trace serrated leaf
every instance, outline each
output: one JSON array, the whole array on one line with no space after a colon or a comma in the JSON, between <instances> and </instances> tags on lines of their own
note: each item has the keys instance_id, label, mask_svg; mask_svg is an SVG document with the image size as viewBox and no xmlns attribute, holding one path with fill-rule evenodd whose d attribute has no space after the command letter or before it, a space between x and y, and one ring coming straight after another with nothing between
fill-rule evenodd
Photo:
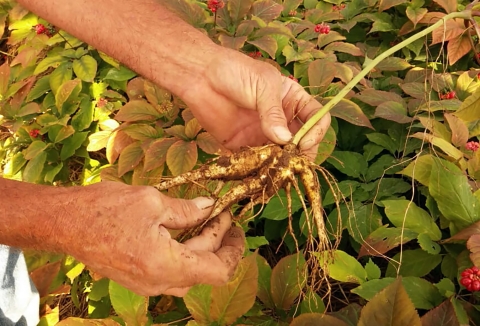
<instances>
[{"instance_id":1,"label":"serrated leaf","mask_svg":"<svg viewBox=\"0 0 480 326\"><path fill-rule=\"evenodd\" d=\"M109 289L111 303L116 312L128 326L141 326L146 325L148 320L147 316L148 298L146 297L140 296L126 289L120 285L110 280Z\"/></svg>"},{"instance_id":2,"label":"serrated leaf","mask_svg":"<svg viewBox=\"0 0 480 326\"><path fill-rule=\"evenodd\" d=\"M144 156L144 152L141 146L140 142L136 142L129 145L120 153L118 165L118 176L121 177L126 173L133 170L140 162Z\"/></svg>"},{"instance_id":3,"label":"serrated leaf","mask_svg":"<svg viewBox=\"0 0 480 326\"><path fill-rule=\"evenodd\" d=\"M34 157L33 159L29 160L22 174L22 180L28 182L33 183L37 182L43 170L47 155L44 151Z\"/></svg>"},{"instance_id":4,"label":"serrated leaf","mask_svg":"<svg viewBox=\"0 0 480 326\"><path fill-rule=\"evenodd\" d=\"M201 132L196 138L196 142L199 148L203 150L205 153L210 154L221 154L229 152L210 134L206 132Z\"/></svg>"},{"instance_id":5,"label":"serrated leaf","mask_svg":"<svg viewBox=\"0 0 480 326\"><path fill-rule=\"evenodd\" d=\"M255 301L257 290L258 269L256 259L256 254L252 254L241 260L231 280L223 286L213 288L211 293L212 301L210 309L210 315L212 319L221 323L232 324L240 317L249 311Z\"/></svg>"},{"instance_id":6,"label":"serrated leaf","mask_svg":"<svg viewBox=\"0 0 480 326\"><path fill-rule=\"evenodd\" d=\"M72 65L75 75L83 81L88 82L93 82L97 72L97 62L92 56L88 55L83 55L80 59L74 60Z\"/></svg>"},{"instance_id":7,"label":"serrated leaf","mask_svg":"<svg viewBox=\"0 0 480 326\"><path fill-rule=\"evenodd\" d=\"M271 21L279 17L283 9L283 6L272 0L260 0L254 2L252 8L252 14L266 22Z\"/></svg>"},{"instance_id":8,"label":"serrated leaf","mask_svg":"<svg viewBox=\"0 0 480 326\"><path fill-rule=\"evenodd\" d=\"M193 139L194 139L202 128L202 127L196 118L193 118L185 124L185 134L188 138Z\"/></svg>"},{"instance_id":9,"label":"serrated leaf","mask_svg":"<svg viewBox=\"0 0 480 326\"><path fill-rule=\"evenodd\" d=\"M478 206L480 208L480 202L473 194L465 174L454 164L438 158L433 158L433 161L429 186L429 190L431 195L435 200L442 215L448 220L454 224L460 229L466 227L479 220Z\"/></svg>"},{"instance_id":10,"label":"serrated leaf","mask_svg":"<svg viewBox=\"0 0 480 326\"><path fill-rule=\"evenodd\" d=\"M322 59L317 59L311 63L308 67L308 73L309 83L311 90L312 95L321 94L325 92L335 77L337 72L335 67L330 60Z\"/></svg>"},{"instance_id":11,"label":"serrated leaf","mask_svg":"<svg viewBox=\"0 0 480 326\"><path fill-rule=\"evenodd\" d=\"M278 46L277 42L272 36L268 35L266 35L254 40L250 40L247 42L268 53L269 54L271 58L275 58L276 50L277 52Z\"/></svg>"},{"instance_id":12,"label":"serrated leaf","mask_svg":"<svg viewBox=\"0 0 480 326\"><path fill-rule=\"evenodd\" d=\"M173 175L179 175L186 172L192 170L196 163L198 158L198 153L196 143L193 141L188 142L181 140L179 140L169 147L166 158L166 163Z\"/></svg>"},{"instance_id":13,"label":"serrated leaf","mask_svg":"<svg viewBox=\"0 0 480 326\"><path fill-rule=\"evenodd\" d=\"M327 162L333 165L336 169L350 177L359 178L367 172L367 163L361 154L353 152L343 151L334 151L331 156L331 157L327 159Z\"/></svg>"},{"instance_id":14,"label":"serrated leaf","mask_svg":"<svg viewBox=\"0 0 480 326\"><path fill-rule=\"evenodd\" d=\"M225 34L221 34L218 36L218 40L219 40L221 45L224 47L230 48L236 50L240 50L244 45L247 40L247 36L236 36L232 37Z\"/></svg>"},{"instance_id":15,"label":"serrated leaf","mask_svg":"<svg viewBox=\"0 0 480 326\"><path fill-rule=\"evenodd\" d=\"M401 58L395 57L388 57L380 62L375 68L381 71L399 71L407 69L411 67L412 67L406 60Z\"/></svg>"},{"instance_id":16,"label":"serrated leaf","mask_svg":"<svg viewBox=\"0 0 480 326\"><path fill-rule=\"evenodd\" d=\"M456 315L455 310L450 300L446 300L440 305L429 311L421 317L422 326L461 326Z\"/></svg>"},{"instance_id":17,"label":"serrated leaf","mask_svg":"<svg viewBox=\"0 0 480 326\"><path fill-rule=\"evenodd\" d=\"M41 153L47 148L47 144L42 141L38 140L34 141L33 141L23 153L24 157L27 161L32 159Z\"/></svg>"},{"instance_id":18,"label":"serrated leaf","mask_svg":"<svg viewBox=\"0 0 480 326\"><path fill-rule=\"evenodd\" d=\"M200 284L192 287L184 298L185 304L188 310L197 322L201 324L206 324L210 322L210 306L212 299L211 293L213 287L210 285L206 285Z\"/></svg>"},{"instance_id":19,"label":"serrated leaf","mask_svg":"<svg viewBox=\"0 0 480 326\"><path fill-rule=\"evenodd\" d=\"M304 313L299 316L293 319L289 326L309 326L313 325L332 326L349 326L345 322L335 317L324 314L318 313Z\"/></svg>"},{"instance_id":20,"label":"serrated leaf","mask_svg":"<svg viewBox=\"0 0 480 326\"><path fill-rule=\"evenodd\" d=\"M166 156L167 152L171 145L177 141L176 139L172 138L162 138L164 139L159 139L153 142L148 148L145 153L144 171L148 172L164 164L166 160Z\"/></svg>"},{"instance_id":21,"label":"serrated leaf","mask_svg":"<svg viewBox=\"0 0 480 326\"><path fill-rule=\"evenodd\" d=\"M150 104L143 100L132 100L127 103L122 107L120 109L115 118L120 121L124 121L129 122L146 120L149 121L153 121L161 117L160 113Z\"/></svg>"},{"instance_id":22,"label":"serrated leaf","mask_svg":"<svg viewBox=\"0 0 480 326\"><path fill-rule=\"evenodd\" d=\"M305 259L302 253L290 255L281 259L272 270L271 281L271 293L273 301L278 309L289 310L296 299L300 294L305 285L304 283L306 279L306 264Z\"/></svg>"},{"instance_id":23,"label":"serrated leaf","mask_svg":"<svg viewBox=\"0 0 480 326\"><path fill-rule=\"evenodd\" d=\"M402 276L406 276L423 277L429 273L442 262L442 257L439 255L432 255L421 249L415 249L413 250L403 250L401 256L400 253L395 255L389 263L386 272L385 277L396 277L397 273ZM399 264L395 262L400 262L400 266Z\"/></svg>"},{"instance_id":24,"label":"serrated leaf","mask_svg":"<svg viewBox=\"0 0 480 326\"><path fill-rule=\"evenodd\" d=\"M363 308L358 325L359 326L369 326L373 325L392 326L421 326L421 321L406 291L402 284L402 279L399 278L390 285L379 293Z\"/></svg>"},{"instance_id":25,"label":"serrated leaf","mask_svg":"<svg viewBox=\"0 0 480 326\"><path fill-rule=\"evenodd\" d=\"M440 240L442 236L441 230L438 227L434 220L429 213L416 205L415 203L408 200L399 199L397 200L383 200L382 203L385 207L385 213L394 226L400 228L404 227L420 234L425 233L429 235L432 240Z\"/></svg>"},{"instance_id":26,"label":"serrated leaf","mask_svg":"<svg viewBox=\"0 0 480 326\"><path fill-rule=\"evenodd\" d=\"M382 12L390 8L407 2L409 0L380 0L379 5L379 12Z\"/></svg>"},{"instance_id":27,"label":"serrated leaf","mask_svg":"<svg viewBox=\"0 0 480 326\"><path fill-rule=\"evenodd\" d=\"M390 250L395 248L401 244L404 244L416 238L418 234L412 231L407 229L393 228L389 228L386 226L382 226L371 233L362 243L358 256L359 258L367 255L374 256L381 256Z\"/></svg>"},{"instance_id":28,"label":"serrated leaf","mask_svg":"<svg viewBox=\"0 0 480 326\"><path fill-rule=\"evenodd\" d=\"M365 272L366 270L368 280L377 279L379 279L381 276L381 271L379 267L369 258L369 260L365 266Z\"/></svg>"},{"instance_id":29,"label":"serrated leaf","mask_svg":"<svg viewBox=\"0 0 480 326\"><path fill-rule=\"evenodd\" d=\"M60 86L71 80L73 75L72 70L72 64L69 62L64 62L53 71L50 75L49 81L50 87L54 95L55 94L56 95L58 90Z\"/></svg>"},{"instance_id":30,"label":"serrated leaf","mask_svg":"<svg viewBox=\"0 0 480 326\"><path fill-rule=\"evenodd\" d=\"M361 284L365 282L367 278L367 273L361 264L356 259L345 252L340 250L336 250L332 253L327 251L321 252L313 252L312 254L317 257L320 266L327 266L326 271L328 276L338 281L344 282Z\"/></svg>"},{"instance_id":31,"label":"serrated leaf","mask_svg":"<svg viewBox=\"0 0 480 326\"><path fill-rule=\"evenodd\" d=\"M424 233L418 235L417 241L422 249L423 250L432 255L436 255L440 253L441 249L440 245L433 241L432 240L428 234Z\"/></svg>"},{"instance_id":32,"label":"serrated leaf","mask_svg":"<svg viewBox=\"0 0 480 326\"><path fill-rule=\"evenodd\" d=\"M365 54L358 47L352 44L343 42L333 42L329 44L324 48L325 51L340 52L350 54L354 56L362 56Z\"/></svg>"}]
</instances>

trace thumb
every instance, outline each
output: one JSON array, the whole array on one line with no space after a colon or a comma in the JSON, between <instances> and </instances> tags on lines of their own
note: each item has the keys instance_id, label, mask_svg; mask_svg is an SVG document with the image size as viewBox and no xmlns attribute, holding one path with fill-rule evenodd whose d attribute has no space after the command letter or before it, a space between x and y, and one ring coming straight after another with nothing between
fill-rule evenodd
<instances>
[{"instance_id":1,"label":"thumb","mask_svg":"<svg viewBox=\"0 0 480 326\"><path fill-rule=\"evenodd\" d=\"M163 195L162 199L164 211L160 212L163 226L172 229L181 229L193 227L198 225L206 219L208 218L213 208L215 202L212 198L200 197L190 200L173 198Z\"/></svg>"},{"instance_id":2,"label":"thumb","mask_svg":"<svg viewBox=\"0 0 480 326\"><path fill-rule=\"evenodd\" d=\"M257 80L256 91L257 97L256 101L261 123L262 130L267 138L278 144L285 144L291 140L292 135L287 126L287 120L283 109L282 100L282 77L272 73L264 75Z\"/></svg>"}]
</instances>

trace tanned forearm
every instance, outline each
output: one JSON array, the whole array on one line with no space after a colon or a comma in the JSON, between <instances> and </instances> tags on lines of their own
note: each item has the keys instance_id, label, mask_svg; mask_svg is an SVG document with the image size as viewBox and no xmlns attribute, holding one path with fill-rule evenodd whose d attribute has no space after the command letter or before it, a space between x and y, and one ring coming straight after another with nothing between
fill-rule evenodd
<instances>
[{"instance_id":1,"label":"tanned forearm","mask_svg":"<svg viewBox=\"0 0 480 326\"><path fill-rule=\"evenodd\" d=\"M184 99L186 95L186 89L195 85L201 80L207 60L212 59L220 47L216 45L204 34L192 27L161 5L161 1L151 0L46 0L17 0L21 5L56 26L64 30L101 51L115 58L144 77L162 86Z\"/></svg>"},{"instance_id":2,"label":"tanned forearm","mask_svg":"<svg viewBox=\"0 0 480 326\"><path fill-rule=\"evenodd\" d=\"M68 228L68 221L67 217L73 214L67 209L75 206L71 204L79 198L75 198L75 189L71 188L68 192L66 188L38 185L0 178L0 243L16 247L38 249L55 252L64 251L59 239L65 236L62 232L59 227Z\"/></svg>"}]
</instances>

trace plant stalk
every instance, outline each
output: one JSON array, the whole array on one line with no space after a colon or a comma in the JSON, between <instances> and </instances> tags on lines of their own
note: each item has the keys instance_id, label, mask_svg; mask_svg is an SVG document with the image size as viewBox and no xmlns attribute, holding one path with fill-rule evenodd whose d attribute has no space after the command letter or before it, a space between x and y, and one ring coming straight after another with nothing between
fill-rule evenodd
<instances>
[{"instance_id":1,"label":"plant stalk","mask_svg":"<svg viewBox=\"0 0 480 326\"><path fill-rule=\"evenodd\" d=\"M417 40L425 36L441 26L445 24L445 22L451 19L461 18L467 20L472 20L472 10L466 10L461 12L454 12L446 15L441 19L429 27L419 32L387 50L368 63L362 71L357 75L334 97L327 103L313 116L309 119L295 135L292 141L296 146L309 130L337 104L347 95L349 91L353 89L371 70L383 60L398 51Z\"/></svg>"}]
</instances>

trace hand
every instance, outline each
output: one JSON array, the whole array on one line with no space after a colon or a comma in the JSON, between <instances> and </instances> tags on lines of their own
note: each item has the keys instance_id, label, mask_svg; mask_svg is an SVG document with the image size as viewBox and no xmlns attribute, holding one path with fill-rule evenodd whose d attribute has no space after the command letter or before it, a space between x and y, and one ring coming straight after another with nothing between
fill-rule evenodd
<instances>
[{"instance_id":1,"label":"hand","mask_svg":"<svg viewBox=\"0 0 480 326\"><path fill-rule=\"evenodd\" d=\"M67 216L70 233L62 239L66 245L65 251L99 274L109 278L140 295L151 295L167 294L179 296L185 295L190 287L198 283L217 285L225 284L233 273L244 252L244 233L240 228L231 228L231 215L224 213L210 221L199 236L193 238L182 244L172 239L167 229L183 229L198 225L208 217L213 205L213 200L201 197L191 200L175 199L163 195L153 188L138 186L130 186L113 182L103 182L76 189L74 210L77 216Z\"/></svg>"},{"instance_id":2,"label":"hand","mask_svg":"<svg viewBox=\"0 0 480 326\"><path fill-rule=\"evenodd\" d=\"M303 123L321 108L320 104L314 99L296 82L284 76L276 69L267 63L255 60L237 51L219 47L217 53L205 70L205 82L197 85L190 85L185 97L185 101L203 127L208 131L227 148L235 150L243 146L256 146L264 144L268 141L280 144L287 143L295 132L299 130ZM328 113L302 140L299 145L302 150L314 159L318 150L318 146L330 124L330 116Z\"/></svg>"}]
</instances>

